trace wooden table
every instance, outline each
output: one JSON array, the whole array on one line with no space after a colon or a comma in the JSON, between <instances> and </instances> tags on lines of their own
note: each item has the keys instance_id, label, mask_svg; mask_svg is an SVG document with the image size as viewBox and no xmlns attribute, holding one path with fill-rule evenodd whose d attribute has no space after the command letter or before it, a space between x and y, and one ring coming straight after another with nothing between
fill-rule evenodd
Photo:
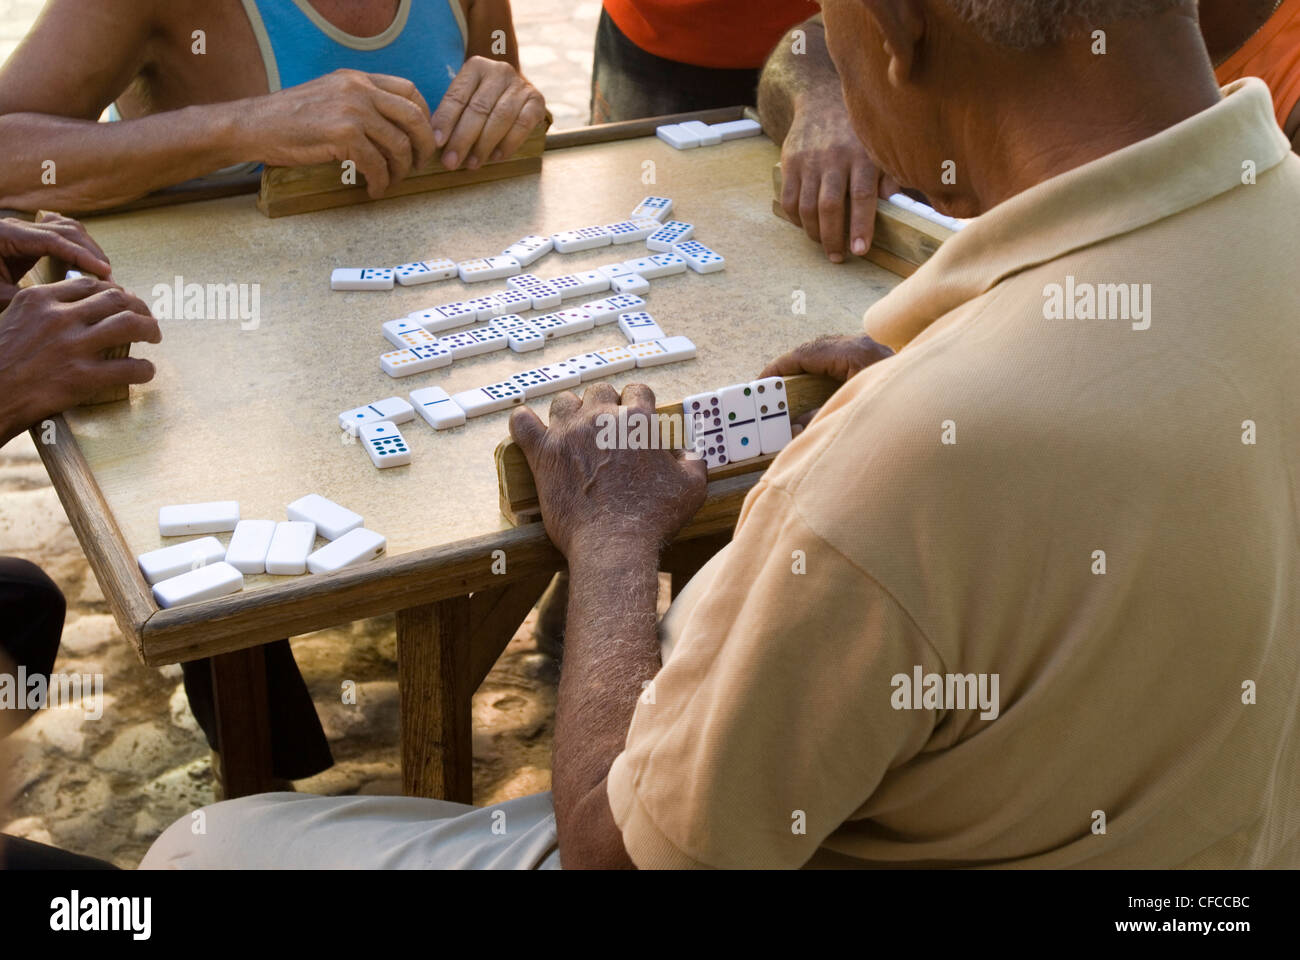
<instances>
[{"instance_id":1,"label":"wooden table","mask_svg":"<svg viewBox=\"0 0 1300 960\"><path fill-rule=\"evenodd\" d=\"M338 429L337 414L345 409L435 383L452 393L621 340L617 327L606 325L524 355L500 351L398 381L380 371L381 322L462 297L467 288L454 281L381 293L331 293L327 280L332 267L387 265L442 255L460 259L496 253L521 236L622 220L647 193L673 197L674 215L697 225L697 237L727 257L726 272L653 280L647 306L667 333L692 337L698 360L616 375L614 386L644 379L662 400L753 377L770 358L819 333L860 331L862 312L899 281L865 261L831 266L813 243L771 213L771 171L780 151L763 137L680 153L643 134L638 126L557 136L540 175L269 221L245 195L92 218L88 226L112 259L117 280L152 304L155 284L259 284L261 320L254 330L235 320L163 320L164 343L135 350L158 366L155 381L133 390L130 402L71 411L56 425L57 443L37 446L119 625L144 662L153 666L212 656L225 790L230 797L265 789L270 771L261 644L396 610L404 788L409 794L471 800L470 698L562 560L538 523L512 528L500 516L492 450L507 433L505 413L437 434L419 419L402 427L414 450L412 466L381 471ZM388 537L387 557L327 576L248 577L244 592L220 600L158 611L133 558L161 545L157 509L166 504L236 498L243 517L283 519L286 504L313 491L364 514L366 525ZM711 483L708 502L664 562L675 575L688 576L729 534L745 494L758 478L754 474ZM543 258L533 270L549 277L641 255L642 244ZM806 313L793 312L799 291L806 299ZM476 284L475 296L505 284Z\"/></svg>"}]
</instances>

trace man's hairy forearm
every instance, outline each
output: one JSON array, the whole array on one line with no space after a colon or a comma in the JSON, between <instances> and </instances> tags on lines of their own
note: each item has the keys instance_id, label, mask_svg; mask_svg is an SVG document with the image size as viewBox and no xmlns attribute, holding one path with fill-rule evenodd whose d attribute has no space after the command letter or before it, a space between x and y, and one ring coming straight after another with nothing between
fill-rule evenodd
<instances>
[{"instance_id":1,"label":"man's hairy forearm","mask_svg":"<svg viewBox=\"0 0 1300 960\"><path fill-rule=\"evenodd\" d=\"M553 763L553 795L562 855L567 866L629 866L610 814L604 780L614 759L621 753L637 700L661 666L657 633L658 551L654 545L643 545L612 538L596 541L592 548L572 550L565 648L557 705Z\"/></svg>"},{"instance_id":2,"label":"man's hairy forearm","mask_svg":"<svg viewBox=\"0 0 1300 960\"><path fill-rule=\"evenodd\" d=\"M245 154L238 129L239 101L191 107L134 120L105 123L30 113L0 115L0 142L5 143L8 154L0 176L0 207L25 210L50 209L71 212L85 212L123 204L150 192L239 162L259 159ZM53 183L48 181L46 161L53 161Z\"/></svg>"},{"instance_id":3,"label":"man's hairy forearm","mask_svg":"<svg viewBox=\"0 0 1300 960\"><path fill-rule=\"evenodd\" d=\"M794 28L778 43L761 75L758 94L758 108L766 132L777 143L783 142L793 122L796 110L803 101L816 102L839 101L842 96L839 78L827 50L823 24L819 15ZM804 53L795 53L795 31L802 31L804 35Z\"/></svg>"}]
</instances>

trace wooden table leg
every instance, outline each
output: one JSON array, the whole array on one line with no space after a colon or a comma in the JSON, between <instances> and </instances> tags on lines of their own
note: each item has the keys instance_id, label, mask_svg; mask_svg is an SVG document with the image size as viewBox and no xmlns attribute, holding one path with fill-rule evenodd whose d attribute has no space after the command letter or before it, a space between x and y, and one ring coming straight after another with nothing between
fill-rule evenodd
<instances>
[{"instance_id":1,"label":"wooden table leg","mask_svg":"<svg viewBox=\"0 0 1300 960\"><path fill-rule=\"evenodd\" d=\"M215 711L223 799L230 799L269 791L272 777L271 742L264 656L262 646L255 647L211 657L212 691Z\"/></svg>"},{"instance_id":2,"label":"wooden table leg","mask_svg":"<svg viewBox=\"0 0 1300 960\"><path fill-rule=\"evenodd\" d=\"M471 803L472 797L471 698L469 648L469 597L462 597L410 608L397 612L397 646L403 790L405 794Z\"/></svg>"}]
</instances>

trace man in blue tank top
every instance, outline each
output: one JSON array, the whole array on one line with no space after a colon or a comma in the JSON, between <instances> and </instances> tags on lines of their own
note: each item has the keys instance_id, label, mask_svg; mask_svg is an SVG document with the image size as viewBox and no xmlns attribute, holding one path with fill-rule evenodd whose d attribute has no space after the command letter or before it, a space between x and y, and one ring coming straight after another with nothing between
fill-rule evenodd
<instances>
[{"instance_id":1,"label":"man in blue tank top","mask_svg":"<svg viewBox=\"0 0 1300 960\"><path fill-rule=\"evenodd\" d=\"M135 0L127 5L90 0L49 0L32 30L0 71L0 135L9 156L0 174L0 207L95 210L123 203L159 188L243 164L291 165L353 160L375 198L439 151L445 167L470 169L513 154L546 112L542 95L520 75L509 0ZM57 160L57 183L42 183L43 160ZM120 123L95 122L110 105Z\"/></svg>"}]
</instances>

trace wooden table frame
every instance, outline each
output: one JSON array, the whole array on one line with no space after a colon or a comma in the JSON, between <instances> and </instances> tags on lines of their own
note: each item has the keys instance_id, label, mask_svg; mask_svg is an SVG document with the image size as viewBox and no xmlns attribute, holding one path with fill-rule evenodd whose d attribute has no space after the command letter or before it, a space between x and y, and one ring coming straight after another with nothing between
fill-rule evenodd
<instances>
[{"instance_id":1,"label":"wooden table frame","mask_svg":"<svg viewBox=\"0 0 1300 960\"><path fill-rule=\"evenodd\" d=\"M396 611L403 791L407 794L470 802L472 791L470 699L554 573L565 567L539 521L447 545L390 556L331 574L299 579L192 605L160 610L65 419L54 417L55 443L41 443L43 428L33 428L33 440L119 626L146 665L165 665L210 656L225 796L234 797L267 790L271 777L268 707L260 646L272 641ZM730 536L745 497L762 474L750 473L711 482L706 503L663 558L676 585L689 578ZM659 124L687 119L721 122L745 115L739 107L564 131L548 136L547 150L646 136ZM165 199L150 197L113 212L210 197L173 192ZM507 572L494 574L494 551L504 552Z\"/></svg>"}]
</instances>

